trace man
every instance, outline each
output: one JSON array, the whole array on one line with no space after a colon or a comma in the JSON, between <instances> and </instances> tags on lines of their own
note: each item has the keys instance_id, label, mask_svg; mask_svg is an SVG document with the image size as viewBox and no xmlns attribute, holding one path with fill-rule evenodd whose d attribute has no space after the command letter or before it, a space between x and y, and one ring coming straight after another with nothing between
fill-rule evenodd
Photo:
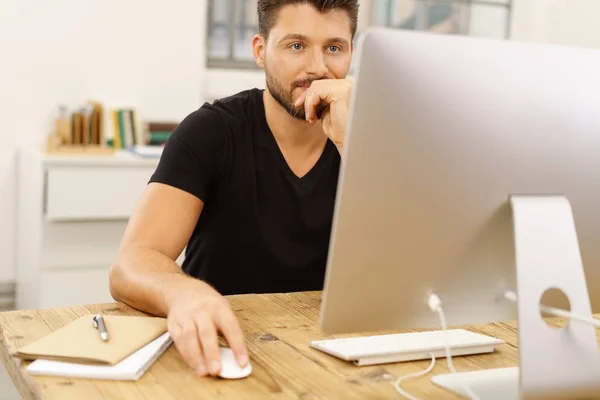
<instances>
[{"instance_id":1,"label":"man","mask_svg":"<svg viewBox=\"0 0 600 400\"><path fill-rule=\"evenodd\" d=\"M139 204L131 217L110 275L110 292L115 299L155 315L167 316L169 333L182 357L200 375L215 375L220 371L218 333L222 333L242 367L249 362L242 331L225 295L238 293L283 292L322 289L341 153L343 148L351 85L345 78L351 63L352 42L357 26L358 0L258 0L259 32L252 42L256 62L266 73L267 89L245 91L202 107L185 118L174 132L165 147L159 164ZM174 262L187 244L186 258L182 269Z\"/></svg>"}]
</instances>

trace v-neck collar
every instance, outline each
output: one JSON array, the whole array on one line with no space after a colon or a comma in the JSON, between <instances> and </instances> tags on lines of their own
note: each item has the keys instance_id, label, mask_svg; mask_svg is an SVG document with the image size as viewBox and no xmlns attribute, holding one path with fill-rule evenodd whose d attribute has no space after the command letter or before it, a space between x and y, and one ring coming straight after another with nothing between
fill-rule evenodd
<instances>
[{"instance_id":1,"label":"v-neck collar","mask_svg":"<svg viewBox=\"0 0 600 400\"><path fill-rule=\"evenodd\" d=\"M259 93L259 104L262 110L260 117L262 126L262 130L267 138L269 146L272 151L274 156L280 161L280 166L284 173L288 176L291 181L296 183L308 181L310 180L322 170L322 164L326 162L332 149L333 144L328 138L322 152L316 162L307 173L300 177L294 173L287 162L275 137L268 124L266 117L266 113L263 96L264 90L260 90Z\"/></svg>"}]
</instances>

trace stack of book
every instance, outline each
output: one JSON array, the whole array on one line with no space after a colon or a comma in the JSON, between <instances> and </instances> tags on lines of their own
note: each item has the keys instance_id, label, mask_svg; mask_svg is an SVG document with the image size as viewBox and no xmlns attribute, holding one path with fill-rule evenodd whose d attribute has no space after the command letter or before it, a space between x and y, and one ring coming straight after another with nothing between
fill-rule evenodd
<instances>
[{"instance_id":1,"label":"stack of book","mask_svg":"<svg viewBox=\"0 0 600 400\"><path fill-rule=\"evenodd\" d=\"M152 146L163 146L166 142L172 133L179 124L175 122L161 122L155 121L153 122L147 122L147 140L146 144Z\"/></svg>"},{"instance_id":2,"label":"stack of book","mask_svg":"<svg viewBox=\"0 0 600 400\"><path fill-rule=\"evenodd\" d=\"M55 122L54 130L48 138L47 145L47 151L53 151L73 150L80 151L99 151L112 150L106 145L105 122L105 116L106 112L102 104L97 102L89 101L81 107L77 108L72 111L68 111L66 106L61 106Z\"/></svg>"},{"instance_id":3,"label":"stack of book","mask_svg":"<svg viewBox=\"0 0 600 400\"><path fill-rule=\"evenodd\" d=\"M105 107L98 102L88 101L83 106L79 106L70 110L65 106L59 106L59 114L56 118L55 129L48 137L47 152L58 152L111 153L117 150L124 149L145 154L149 152L153 157L159 155L159 151L167 141L174 130L178 126L178 122L166 121L149 121L144 123L140 120L138 111L132 107Z\"/></svg>"},{"instance_id":4,"label":"stack of book","mask_svg":"<svg viewBox=\"0 0 600 400\"><path fill-rule=\"evenodd\" d=\"M145 144L143 138L143 134L138 117L138 113L133 109L121 109L117 108L111 110L112 134L108 141L108 145L116 149L130 149L135 146Z\"/></svg>"}]
</instances>

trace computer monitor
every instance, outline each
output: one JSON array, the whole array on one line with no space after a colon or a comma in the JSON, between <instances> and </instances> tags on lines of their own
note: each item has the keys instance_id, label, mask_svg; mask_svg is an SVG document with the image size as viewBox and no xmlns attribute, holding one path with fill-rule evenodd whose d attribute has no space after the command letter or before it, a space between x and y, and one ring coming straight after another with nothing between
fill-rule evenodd
<instances>
[{"instance_id":1,"label":"computer monitor","mask_svg":"<svg viewBox=\"0 0 600 400\"><path fill-rule=\"evenodd\" d=\"M519 379L521 394L549 398L600 392L600 360L594 327L572 322L567 329L552 332L540 315L540 301L547 290L555 287L567 295L572 311L586 315L600 311L600 50L388 29L374 28L365 33L360 42L333 222L321 312L321 330L326 333L372 332L382 330L440 328L440 320L427 304L432 293L440 297L449 327L518 319ZM478 377L498 381L505 371L490 371ZM565 306L558 296L544 300L547 305ZM505 300L506 291L517 293L518 304Z\"/></svg>"},{"instance_id":2,"label":"computer monitor","mask_svg":"<svg viewBox=\"0 0 600 400\"><path fill-rule=\"evenodd\" d=\"M512 320L517 317L517 306L503 298L504 291L517 291L513 210L509 201L513 195L563 195L572 209L592 310L600 312L600 50L376 28L363 35L357 51L358 56L333 223L321 313L321 329L328 333L358 332L413 328L440 328L438 316L427 307L427 297L434 292L441 298L449 326Z\"/></svg>"}]
</instances>

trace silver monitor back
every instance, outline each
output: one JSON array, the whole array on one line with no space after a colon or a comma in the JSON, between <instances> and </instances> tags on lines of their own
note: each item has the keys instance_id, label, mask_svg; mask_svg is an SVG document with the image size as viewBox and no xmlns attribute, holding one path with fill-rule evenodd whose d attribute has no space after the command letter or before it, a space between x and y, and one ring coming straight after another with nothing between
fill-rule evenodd
<instances>
[{"instance_id":1,"label":"silver monitor back","mask_svg":"<svg viewBox=\"0 0 600 400\"><path fill-rule=\"evenodd\" d=\"M515 290L515 261L512 215L508 199L513 194L563 194L572 205L593 312L600 312L600 51L596 50L376 28L367 32L361 39L337 197L321 313L321 330L332 333L439 327L439 317L426 306L430 292L441 296L449 326L516 319L516 305L502 299L505 290Z\"/></svg>"}]
</instances>

